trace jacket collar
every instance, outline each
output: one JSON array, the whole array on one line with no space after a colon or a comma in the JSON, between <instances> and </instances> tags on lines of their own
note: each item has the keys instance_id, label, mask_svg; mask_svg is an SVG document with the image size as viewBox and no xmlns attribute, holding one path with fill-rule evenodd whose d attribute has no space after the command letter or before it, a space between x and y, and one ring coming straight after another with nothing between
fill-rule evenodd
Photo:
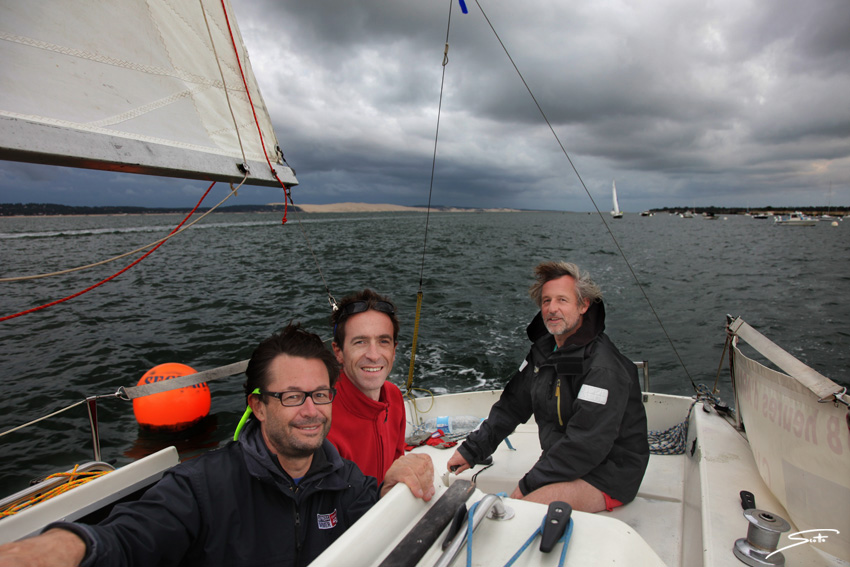
<instances>
[{"instance_id":1,"label":"jacket collar","mask_svg":"<svg viewBox=\"0 0 850 567\"><path fill-rule=\"evenodd\" d=\"M340 375L335 387L340 395L335 398L334 403L344 406L347 412L358 417L366 419L374 420L380 417L385 417L389 407L386 394L387 386L386 382L382 385L379 400L375 401L368 397L355 386L347 376L344 371L340 371Z\"/></svg>"},{"instance_id":2,"label":"jacket collar","mask_svg":"<svg viewBox=\"0 0 850 567\"><path fill-rule=\"evenodd\" d=\"M257 478L262 482L273 484L277 486L286 493L295 487L293 480L283 469L277 459L265 443L262 436L259 421L255 419L250 419L238 441L244 453L246 466L250 475ZM322 445L314 454L310 468L299 484L299 488L306 488L319 483L324 479L330 478L330 483L325 482L323 487L333 489L339 482L332 473L343 468L344 463L336 448L329 441L324 440Z\"/></svg>"}]
</instances>

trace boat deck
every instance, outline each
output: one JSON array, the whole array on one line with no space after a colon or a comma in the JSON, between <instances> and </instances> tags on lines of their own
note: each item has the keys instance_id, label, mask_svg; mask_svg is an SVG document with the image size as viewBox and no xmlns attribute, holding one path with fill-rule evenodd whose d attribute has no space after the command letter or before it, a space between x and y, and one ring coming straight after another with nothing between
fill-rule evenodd
<instances>
[{"instance_id":1,"label":"boat deck","mask_svg":"<svg viewBox=\"0 0 850 567\"><path fill-rule=\"evenodd\" d=\"M788 520L792 528L780 538L779 549L792 545L789 535L799 531L790 516L760 478L749 443L723 416L696 404L690 414L685 454L675 455L652 455L636 499L625 506L598 514L574 513L574 530L566 565L630 565L738 567L743 564L732 553L736 540L747 537L748 525L741 506L740 493L744 489L754 494L756 507ZM376 565L381 557L399 544L402 538L436 502L425 503L414 498L404 486L398 486L382 499L368 516L358 522L317 560L315 565ZM3 542L37 532L43 525L60 517L76 519L98 503L121 496L141 482L160 477L163 471L176 463L176 450L170 448L98 479L42 505L4 520ZM511 494L519 479L532 467L541 453L534 421L519 426L509 438L513 449L503 442L493 455L494 464L488 468L477 467L458 475L448 474L446 464L455 450L425 446L414 449L433 458L438 496L446 492L449 485L459 479L471 480L474 474L477 488L470 502L480 500L486 494ZM516 510L518 516L510 523L488 523L474 565L491 565L496 557L503 563L539 525L546 506L509 499L505 503ZM478 392L440 396L427 413L413 412L418 419L444 415L485 415L500 392ZM645 400L650 430L664 430L684 420L694 400L686 397L647 393ZM816 545L798 545L782 551L789 565L846 566L850 564L822 553ZM549 565L552 559L540 554L521 560L517 565ZM417 565L433 565L440 553L438 544Z\"/></svg>"},{"instance_id":2,"label":"boat deck","mask_svg":"<svg viewBox=\"0 0 850 567\"><path fill-rule=\"evenodd\" d=\"M746 439L732 427L726 418L697 404L691 413L686 453L678 455L652 455L637 496L634 501L613 511L596 515L622 521L640 535L664 563L671 567L701 565L738 567L743 564L732 553L735 540L747 537L748 523L743 514L739 492L746 489L755 496L756 507L782 517L791 524L791 531L783 535L778 547L789 545L788 534L798 531L787 512L765 485L757 471L752 453ZM469 480L480 471L476 479L477 488L485 493L511 493L519 480L533 465L540 453L536 424L532 421L519 427L509 438L514 452L503 442L493 456L493 466L484 470L480 466L456 476L446 473L446 463L455 450L424 446L414 450L431 455L441 485L445 486L457 479ZM664 430L684 420L693 399L652 393L645 399L650 430ZM815 546L800 545L783 551L788 564L809 565L848 565L820 553ZM460 397L454 415L471 412L469 402ZM443 406L438 410L450 414L449 407Z\"/></svg>"},{"instance_id":3,"label":"boat deck","mask_svg":"<svg viewBox=\"0 0 850 567\"><path fill-rule=\"evenodd\" d=\"M632 527L650 546L667 566L686 565L681 560L681 550L684 537L683 516L686 461L684 455L652 455L637 497L628 505L601 514L621 521ZM529 423L521 425L509 438L511 445L519 450L513 451L503 442L493 455L493 466L485 469L479 466L458 475L450 475L444 472L454 449L440 449L427 446L418 448L414 451L429 454L434 462L435 474L440 475L443 484L449 484L456 479L471 480L473 475L481 471L475 480L478 489L485 493L511 493L516 486L518 480L534 465L541 451L537 434L537 427L532 418ZM649 429L666 429L678 423L686 413L691 400L678 397L655 398L654 419ZM747 534L745 526L740 538Z\"/></svg>"}]
</instances>

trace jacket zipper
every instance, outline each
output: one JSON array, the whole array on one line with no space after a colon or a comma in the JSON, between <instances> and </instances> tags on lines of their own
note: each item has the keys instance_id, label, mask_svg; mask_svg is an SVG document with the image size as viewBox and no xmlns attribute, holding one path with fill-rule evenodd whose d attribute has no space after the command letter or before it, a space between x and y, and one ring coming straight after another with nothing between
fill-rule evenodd
<instances>
[{"instance_id":1,"label":"jacket zipper","mask_svg":"<svg viewBox=\"0 0 850 567\"><path fill-rule=\"evenodd\" d=\"M377 469L376 469L379 473L383 469L384 463L384 451L383 440L381 434L381 428L376 422L375 432L377 436L378 441L377 446ZM386 424L388 419L388 405L385 411L385 419L384 423Z\"/></svg>"},{"instance_id":2,"label":"jacket zipper","mask_svg":"<svg viewBox=\"0 0 850 567\"><path fill-rule=\"evenodd\" d=\"M562 427L564 425L563 422L561 412L561 392L560 390L561 380L558 376L556 384L556 404L559 423Z\"/></svg>"},{"instance_id":3,"label":"jacket zipper","mask_svg":"<svg viewBox=\"0 0 850 567\"><path fill-rule=\"evenodd\" d=\"M300 556L301 548L302 548L301 541L301 525L300 514L298 508L297 503L294 503L295 536L296 550L296 556Z\"/></svg>"}]
</instances>

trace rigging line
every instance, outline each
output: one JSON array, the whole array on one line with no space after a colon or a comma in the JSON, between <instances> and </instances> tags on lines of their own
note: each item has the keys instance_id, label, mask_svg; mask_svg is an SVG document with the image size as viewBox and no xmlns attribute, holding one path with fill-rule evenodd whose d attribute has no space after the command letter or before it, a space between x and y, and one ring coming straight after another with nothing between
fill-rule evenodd
<instances>
[{"instance_id":1,"label":"rigging line","mask_svg":"<svg viewBox=\"0 0 850 567\"><path fill-rule=\"evenodd\" d=\"M483 9L479 0L475 0L475 2L520 79L547 125L589 198L607 231L624 261L639 289L672 349L675 355L692 385L696 390L696 385L676 347L661 320L653 305L621 247L592 196L585 183L549 120L501 38Z\"/></svg>"},{"instance_id":2,"label":"rigging line","mask_svg":"<svg viewBox=\"0 0 850 567\"><path fill-rule=\"evenodd\" d=\"M230 21L226 7L225 0L221 0L221 4L234 52L235 57L249 103L252 112L265 159L271 173L283 189L285 194L289 195L289 190L280 179L277 174L269 159L267 150L264 141L263 133L261 128L242 64ZM288 207L286 198L284 202L285 208L282 224L286 224ZM247 161L244 165L247 174ZM277 151L281 152L278 146Z\"/></svg>"},{"instance_id":3,"label":"rigging line","mask_svg":"<svg viewBox=\"0 0 850 567\"><path fill-rule=\"evenodd\" d=\"M423 293L422 289L424 276L424 271L430 215L434 181L442 103L445 83L446 69L448 62L449 41L453 0L449 0L449 6L446 35L442 65L442 72L433 152L428 201L426 212L426 220L423 238L423 247L416 307L410 357L408 377L406 384L408 396L411 394L412 388L418 339Z\"/></svg>"},{"instance_id":4,"label":"rigging line","mask_svg":"<svg viewBox=\"0 0 850 567\"><path fill-rule=\"evenodd\" d=\"M426 211L426 220L424 233L422 259L420 268L419 291L421 292L422 288L427 240L433 189L437 151L442 102L445 82L446 69L448 62L449 38L450 32L452 8L453 0L449 0L449 10L443 62L442 63L442 76L440 90L435 136L429 191L428 203Z\"/></svg>"},{"instance_id":5,"label":"rigging line","mask_svg":"<svg viewBox=\"0 0 850 567\"><path fill-rule=\"evenodd\" d=\"M287 196L293 207L293 214L300 229L315 263L321 279L325 287L328 298L333 311L337 310L337 304L335 299L332 295L330 291L319 262L306 231L302 225L300 217L296 212L296 206L291 196L291 192L285 192L285 199Z\"/></svg>"},{"instance_id":6,"label":"rigging line","mask_svg":"<svg viewBox=\"0 0 850 567\"><path fill-rule=\"evenodd\" d=\"M206 12L203 5L203 0L198 0L208 33L213 52L213 55L217 64L222 81L223 89L229 110L233 121L235 131L242 156L243 163L247 165L247 160L239 129L238 123L230 99L227 84L225 79L212 34Z\"/></svg>"},{"instance_id":7,"label":"rigging line","mask_svg":"<svg viewBox=\"0 0 850 567\"><path fill-rule=\"evenodd\" d=\"M140 247L136 249L102 261L86 265L59 271L48 273L5 278L0 278L0 283L23 281L43 278L71 273L88 269L107 264L142 251L164 242L178 235L192 227L214 211L230 198L235 195L238 190L244 183L247 178L247 173L236 188L231 188L231 192L217 204L199 217L187 225L158 240Z\"/></svg>"},{"instance_id":8,"label":"rigging line","mask_svg":"<svg viewBox=\"0 0 850 567\"><path fill-rule=\"evenodd\" d=\"M164 244L165 239L153 248L125 267L114 274L83 290L61 299L27 310L17 313L5 316L0 318L0 322L38 311L62 303L86 293L110 281L136 265ZM213 182L192 210L171 233L174 234L194 213L206 197L216 182Z\"/></svg>"},{"instance_id":9,"label":"rigging line","mask_svg":"<svg viewBox=\"0 0 850 567\"><path fill-rule=\"evenodd\" d=\"M35 424L41 421L51 418L86 402L86 400L84 399L79 401L52 413L23 424L0 433L0 437L1 437Z\"/></svg>"}]
</instances>

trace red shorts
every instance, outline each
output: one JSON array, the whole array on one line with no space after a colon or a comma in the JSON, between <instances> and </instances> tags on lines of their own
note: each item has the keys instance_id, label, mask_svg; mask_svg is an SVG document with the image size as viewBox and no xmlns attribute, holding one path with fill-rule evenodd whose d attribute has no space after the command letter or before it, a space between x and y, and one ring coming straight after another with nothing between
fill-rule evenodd
<instances>
[{"instance_id":1,"label":"red shorts","mask_svg":"<svg viewBox=\"0 0 850 567\"><path fill-rule=\"evenodd\" d=\"M610 512L615 508L623 505L623 503L611 497L606 493L602 492L604 497L606 510Z\"/></svg>"}]
</instances>

